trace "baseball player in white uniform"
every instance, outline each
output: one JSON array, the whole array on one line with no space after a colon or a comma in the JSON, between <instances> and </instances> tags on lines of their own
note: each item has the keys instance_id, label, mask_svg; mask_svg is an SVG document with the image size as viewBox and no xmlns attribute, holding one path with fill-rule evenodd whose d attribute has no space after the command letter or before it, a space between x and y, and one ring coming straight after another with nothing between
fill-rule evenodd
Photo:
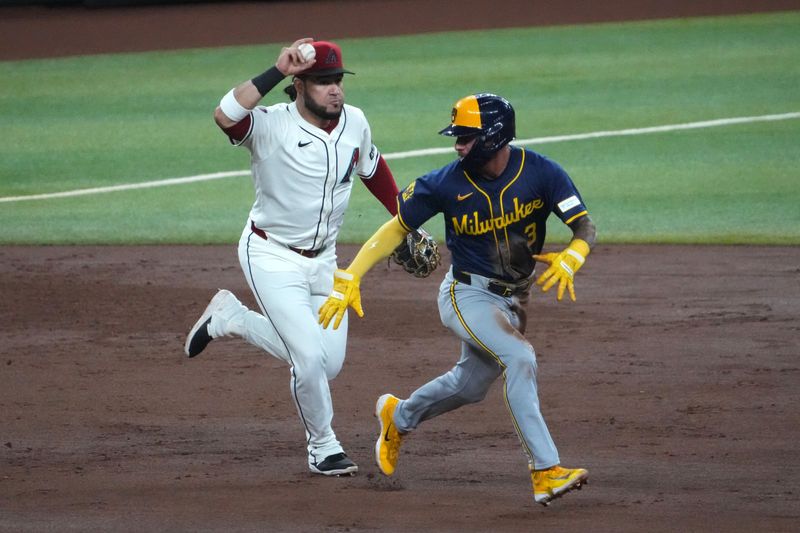
<instances>
[{"instance_id":1,"label":"baseball player in white uniform","mask_svg":"<svg viewBox=\"0 0 800 533\"><path fill-rule=\"evenodd\" d=\"M191 358L202 352L213 338L237 336L290 364L290 389L305 431L310 471L328 476L353 475L359 468L347 455L332 428L333 406L328 382L340 372L346 352L347 319L338 330L326 330L318 324L317 311L330 293L336 265L336 243L355 177L359 177L393 216L397 211L397 185L388 167L373 144L369 125L362 110L344 103L343 74L353 74L343 68L341 49L335 43L304 38L281 50L274 67L228 91L215 111L214 119L235 146L244 146L250 153L255 200L240 238L238 252L240 264L261 311L249 310L227 289L217 292L191 330L185 342L185 353ZM286 90L293 102L258 107L257 103L286 76L294 76Z\"/></svg>"}]
</instances>

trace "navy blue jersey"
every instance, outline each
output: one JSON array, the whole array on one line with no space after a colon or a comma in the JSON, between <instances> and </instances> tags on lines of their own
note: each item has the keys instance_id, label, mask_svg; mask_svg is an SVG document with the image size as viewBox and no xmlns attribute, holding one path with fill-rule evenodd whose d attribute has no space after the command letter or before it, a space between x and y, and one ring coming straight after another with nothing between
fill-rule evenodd
<instances>
[{"instance_id":1,"label":"navy blue jersey","mask_svg":"<svg viewBox=\"0 0 800 533\"><path fill-rule=\"evenodd\" d=\"M566 225L587 213L583 200L569 176L557 163L535 152L511 146L509 165L495 181L469 175L458 160L418 178L399 194L399 220L408 231L418 228L437 213L444 215L447 248L451 251L453 269L507 281L518 281L531 275L535 265L532 255L541 252L545 238L547 217L554 212Z\"/></svg>"}]
</instances>

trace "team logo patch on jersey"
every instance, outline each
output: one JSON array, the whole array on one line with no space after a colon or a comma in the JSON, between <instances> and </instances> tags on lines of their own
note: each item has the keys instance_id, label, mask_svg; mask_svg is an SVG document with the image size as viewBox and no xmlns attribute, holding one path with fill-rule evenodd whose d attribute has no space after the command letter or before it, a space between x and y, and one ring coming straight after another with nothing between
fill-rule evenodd
<instances>
[{"instance_id":1,"label":"team logo patch on jersey","mask_svg":"<svg viewBox=\"0 0 800 533\"><path fill-rule=\"evenodd\" d=\"M351 157L349 165L342 180L341 179L340 183L345 183L350 181L350 177L354 169L357 164L359 157L359 148L355 148Z\"/></svg>"},{"instance_id":2,"label":"team logo patch on jersey","mask_svg":"<svg viewBox=\"0 0 800 533\"><path fill-rule=\"evenodd\" d=\"M417 181L414 181L406 187L402 194L403 202L408 201L413 195L416 182Z\"/></svg>"},{"instance_id":3,"label":"team logo patch on jersey","mask_svg":"<svg viewBox=\"0 0 800 533\"><path fill-rule=\"evenodd\" d=\"M577 196L573 195L557 204L560 211L564 213L576 206L580 205L580 201Z\"/></svg>"}]
</instances>

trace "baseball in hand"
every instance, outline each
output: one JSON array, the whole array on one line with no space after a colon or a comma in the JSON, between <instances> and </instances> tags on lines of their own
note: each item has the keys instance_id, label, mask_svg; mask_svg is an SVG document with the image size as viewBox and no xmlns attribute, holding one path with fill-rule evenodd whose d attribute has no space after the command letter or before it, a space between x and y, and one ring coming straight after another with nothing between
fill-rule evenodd
<instances>
[{"instance_id":1,"label":"baseball in hand","mask_svg":"<svg viewBox=\"0 0 800 533\"><path fill-rule=\"evenodd\" d=\"M309 61L314 59L316 54L314 47L310 44L306 43L302 43L297 47L305 61Z\"/></svg>"}]
</instances>

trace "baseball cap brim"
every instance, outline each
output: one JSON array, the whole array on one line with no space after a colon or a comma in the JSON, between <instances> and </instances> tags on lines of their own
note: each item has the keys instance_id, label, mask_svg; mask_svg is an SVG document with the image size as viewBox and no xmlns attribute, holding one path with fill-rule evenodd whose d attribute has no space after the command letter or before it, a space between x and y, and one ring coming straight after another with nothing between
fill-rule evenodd
<instances>
[{"instance_id":1,"label":"baseball cap brim","mask_svg":"<svg viewBox=\"0 0 800 533\"><path fill-rule=\"evenodd\" d=\"M336 68L323 69L315 70L311 72L306 72L298 74L298 77L321 77L338 74L356 74L353 72L340 67L334 67Z\"/></svg>"}]
</instances>

